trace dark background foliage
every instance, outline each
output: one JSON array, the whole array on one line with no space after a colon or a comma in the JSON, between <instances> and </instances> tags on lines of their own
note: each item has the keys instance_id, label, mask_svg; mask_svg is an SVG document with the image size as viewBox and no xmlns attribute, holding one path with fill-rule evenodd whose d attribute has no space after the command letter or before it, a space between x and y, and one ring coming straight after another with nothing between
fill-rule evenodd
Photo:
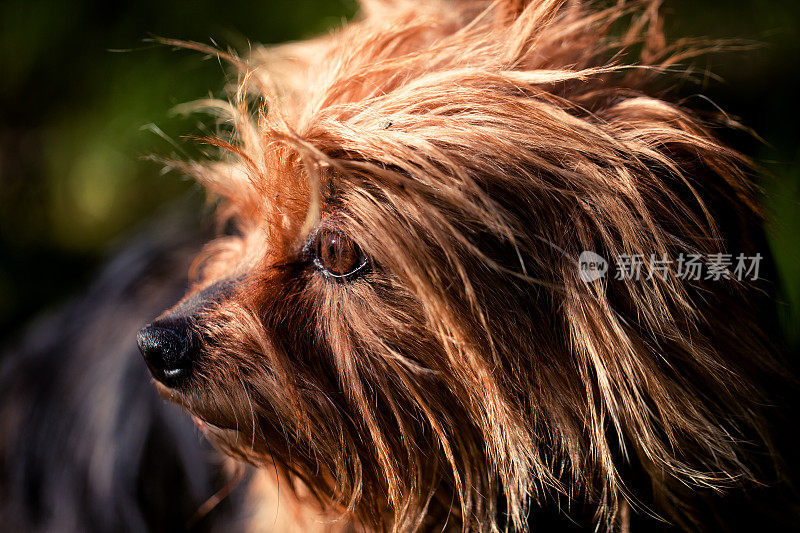
<instances>
[{"instance_id":1,"label":"dark background foliage","mask_svg":"<svg viewBox=\"0 0 800 533\"><path fill-rule=\"evenodd\" d=\"M159 36L213 43L245 53L251 43L271 43L308 37L336 25L356 11L354 0L181 1L5 0L0 5L0 342L17 335L21 326L36 313L58 303L90 279L108 246L176 197L188 193L200 205L203 197L198 188L175 174L162 175L158 165L143 158L149 154L170 155L198 149L187 136L202 133L202 117L181 117L172 112L175 105L221 92L231 71L215 59L153 43L149 38ZM763 185L769 222L769 239L783 284L779 302L785 331L796 346L800 340L800 107L800 4L795 0L665 0L668 35L745 39L759 44L751 50L712 55L694 62L680 89L687 99L705 97L736 117L761 136L733 135L731 141L765 166Z\"/></svg>"}]
</instances>

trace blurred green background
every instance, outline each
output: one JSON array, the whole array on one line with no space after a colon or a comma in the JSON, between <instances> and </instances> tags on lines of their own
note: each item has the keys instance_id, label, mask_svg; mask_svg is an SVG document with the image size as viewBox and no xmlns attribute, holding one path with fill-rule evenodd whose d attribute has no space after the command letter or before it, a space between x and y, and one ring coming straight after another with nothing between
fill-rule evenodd
<instances>
[{"instance_id":1,"label":"blurred green background","mask_svg":"<svg viewBox=\"0 0 800 533\"><path fill-rule=\"evenodd\" d=\"M0 343L14 335L31 316L63 300L89 280L108 246L162 206L196 187L174 174L161 175L159 166L142 158L149 154L169 155L177 149L153 131L153 124L186 150L193 142L181 135L197 133L199 118L176 117L169 112L175 105L222 92L229 69L199 54L154 44L146 39L156 36L211 42L245 52L250 43L271 43L308 37L338 24L357 10L354 0L178 1L4 0L0 5ZM748 38L764 44L753 51L723 54L695 61L695 82L681 89L689 97L701 93L757 131L765 143L748 136L734 136L737 147L757 157L768 171L763 181L770 220L769 236L785 287L780 301L784 327L796 347L800 341L800 116L800 3L796 0L665 0L668 35ZM723 79L719 80L703 74L708 69Z\"/></svg>"}]
</instances>

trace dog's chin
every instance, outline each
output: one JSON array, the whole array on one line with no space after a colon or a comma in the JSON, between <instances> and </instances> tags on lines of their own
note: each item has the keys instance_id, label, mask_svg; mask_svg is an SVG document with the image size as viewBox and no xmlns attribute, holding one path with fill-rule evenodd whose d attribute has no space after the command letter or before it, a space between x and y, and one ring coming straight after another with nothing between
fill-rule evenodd
<instances>
[{"instance_id":1,"label":"dog's chin","mask_svg":"<svg viewBox=\"0 0 800 533\"><path fill-rule=\"evenodd\" d=\"M161 383L155 379L150 379L155 388L158 393L162 398L178 404L185 408L185 403L182 399L182 395L175 389L166 386Z\"/></svg>"},{"instance_id":2,"label":"dog's chin","mask_svg":"<svg viewBox=\"0 0 800 533\"><path fill-rule=\"evenodd\" d=\"M178 405L189 414L196 427L204 434L209 437L223 437L237 432L236 426L227 424L216 417L206 414L192 402L188 401L184 393L177 389L168 387L157 381L153 380L156 389L160 397Z\"/></svg>"}]
</instances>

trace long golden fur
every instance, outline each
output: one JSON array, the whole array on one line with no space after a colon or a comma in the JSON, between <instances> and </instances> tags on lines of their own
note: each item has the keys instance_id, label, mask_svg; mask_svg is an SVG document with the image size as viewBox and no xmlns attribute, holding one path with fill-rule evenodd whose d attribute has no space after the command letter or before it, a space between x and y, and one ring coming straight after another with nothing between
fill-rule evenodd
<instances>
[{"instance_id":1,"label":"long golden fur","mask_svg":"<svg viewBox=\"0 0 800 533\"><path fill-rule=\"evenodd\" d=\"M623 527L628 513L652 510L690 529L703 520L691 496L751 482L759 476L751 457L769 448L760 382L778 370L757 320L754 289L749 282L645 276L638 280L581 281L576 260L585 249L611 259L621 254L677 258L679 254L756 253L754 239L760 220L747 159L717 141L715 121L669 100L670 70L703 47L694 43L667 44L655 1L602 5L566 0L387 2L370 0L357 20L322 38L255 51L248 59L228 56L240 69L240 84L229 102L208 101L197 104L219 113L230 127L210 142L221 148L219 161L172 163L198 178L219 201L219 217L237 230L210 243L195 265L193 294L222 280L234 284L229 297L202 311L192 323L203 343L189 383L161 391L195 416L213 442L232 455L281 474L286 486L304 485L332 512L369 529L399 531L448 526L473 531L526 530L530 508L547 501L587 502L602 530ZM322 225L351 238L369 259L369 270L350 282L330 281L307 260L307 242ZM632 488L643 475L649 496Z\"/></svg>"}]
</instances>

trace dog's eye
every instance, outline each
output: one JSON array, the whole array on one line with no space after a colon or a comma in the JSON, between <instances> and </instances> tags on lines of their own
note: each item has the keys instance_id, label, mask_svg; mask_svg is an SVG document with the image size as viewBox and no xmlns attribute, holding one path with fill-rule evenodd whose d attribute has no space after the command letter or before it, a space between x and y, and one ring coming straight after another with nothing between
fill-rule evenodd
<instances>
[{"instance_id":1,"label":"dog's eye","mask_svg":"<svg viewBox=\"0 0 800 533\"><path fill-rule=\"evenodd\" d=\"M314 264L325 276L340 279L347 279L363 270L368 262L358 245L345 235L339 232L328 230L321 230L315 235L314 251Z\"/></svg>"}]
</instances>

